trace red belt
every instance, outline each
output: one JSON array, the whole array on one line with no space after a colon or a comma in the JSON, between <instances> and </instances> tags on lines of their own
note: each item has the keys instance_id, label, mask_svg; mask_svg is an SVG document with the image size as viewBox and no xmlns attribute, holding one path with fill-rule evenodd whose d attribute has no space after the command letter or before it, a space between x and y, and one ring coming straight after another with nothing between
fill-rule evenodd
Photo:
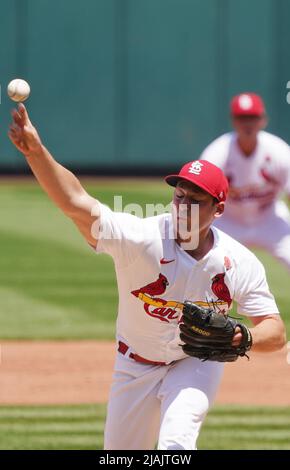
<instances>
[{"instance_id":1,"label":"red belt","mask_svg":"<svg viewBox=\"0 0 290 470\"><path fill-rule=\"evenodd\" d=\"M149 365L168 365L164 362L160 362L148 360L134 353L130 353L129 356L131 358L137 362L138 362ZM119 352L124 355L126 354L129 348L124 342L120 341L117 343L119 344L118 351Z\"/></svg>"}]
</instances>

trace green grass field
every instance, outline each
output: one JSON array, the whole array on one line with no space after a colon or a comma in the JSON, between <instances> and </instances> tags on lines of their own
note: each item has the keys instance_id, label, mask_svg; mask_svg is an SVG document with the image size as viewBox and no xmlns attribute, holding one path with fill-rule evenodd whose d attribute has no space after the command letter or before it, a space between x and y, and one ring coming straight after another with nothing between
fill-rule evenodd
<instances>
[{"instance_id":1,"label":"green grass field","mask_svg":"<svg viewBox=\"0 0 290 470\"><path fill-rule=\"evenodd\" d=\"M37 185L31 182L14 183L2 182L0 186L0 241L1 245L0 282L1 307L0 312L0 339L109 339L114 337L114 327L117 305L117 294L113 263L109 257L94 254L71 223L50 202ZM36 407L0 406L0 449L102 449L105 408L101 405L81 406L58 406ZM199 449L290 449L290 408L256 408L227 406L214 408L207 418L199 440ZM161 202L165 204L171 200L171 189L161 182L122 181L85 183L90 193L112 207L114 194L123 194L125 204L136 202L141 204ZM289 299L289 276L286 270L268 255L258 252L268 272L268 279L290 333Z\"/></svg>"},{"instance_id":2,"label":"green grass field","mask_svg":"<svg viewBox=\"0 0 290 470\"><path fill-rule=\"evenodd\" d=\"M36 184L20 184L0 184L0 241L2 248L0 271L0 291L2 308L0 314L0 338L5 339L19 338L58 339L113 338L117 306L117 293L113 263L109 257L102 255L96 255L83 239L72 223L49 201ZM138 183L134 185L121 181L120 184L96 183L88 187L90 193L101 199L105 204L113 205L113 194L124 194L124 205L133 202L146 202L151 203L170 200L170 190L157 183L150 184L147 198L146 186Z\"/></svg>"},{"instance_id":3,"label":"green grass field","mask_svg":"<svg viewBox=\"0 0 290 470\"><path fill-rule=\"evenodd\" d=\"M113 338L117 306L117 291L112 260L104 255L97 255L88 246L71 222L62 215L34 183L2 184L0 186L0 241L2 248L0 271L0 291L1 301L0 322L0 338L5 339L51 339ZM169 203L173 191L162 182L154 181L132 183L128 180L113 183L97 181L86 186L90 193L112 207L114 194L123 195L124 204L135 202L142 204L149 203ZM259 253L266 267L269 281L290 332L290 316L288 312L290 295L289 290L289 276L287 270L266 254Z\"/></svg>"},{"instance_id":4,"label":"green grass field","mask_svg":"<svg viewBox=\"0 0 290 470\"><path fill-rule=\"evenodd\" d=\"M74 406L0 407L0 449L13 449L68 450L103 449L103 430L106 410L104 405L76 405ZM256 449L271 450L290 450L290 408L267 408L239 407L228 406L214 408L209 414L202 429L198 443L198 448L206 450Z\"/></svg>"}]
</instances>

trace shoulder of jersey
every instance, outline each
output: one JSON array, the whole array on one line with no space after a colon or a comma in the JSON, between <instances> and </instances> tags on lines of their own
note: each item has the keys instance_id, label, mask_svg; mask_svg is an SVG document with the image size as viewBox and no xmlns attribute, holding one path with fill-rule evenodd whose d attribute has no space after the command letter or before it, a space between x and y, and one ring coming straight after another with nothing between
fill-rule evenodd
<instances>
[{"instance_id":1,"label":"shoulder of jersey","mask_svg":"<svg viewBox=\"0 0 290 470\"><path fill-rule=\"evenodd\" d=\"M169 212L165 212L157 215L151 215L147 216L145 215L143 219L146 223L156 222L157 225L160 224L164 223L167 220L171 220L172 216Z\"/></svg>"},{"instance_id":2,"label":"shoulder of jersey","mask_svg":"<svg viewBox=\"0 0 290 470\"><path fill-rule=\"evenodd\" d=\"M156 236L158 239L160 231L162 234L164 229L165 230L166 225L164 224L168 223L171 224L172 216L170 213L166 212L161 214L152 216L148 216L147 218L146 214L143 219L138 219L142 221L141 222L141 223L144 228L144 229L148 230L152 237L153 238Z\"/></svg>"},{"instance_id":3,"label":"shoulder of jersey","mask_svg":"<svg viewBox=\"0 0 290 470\"><path fill-rule=\"evenodd\" d=\"M221 157L222 155L226 155L231 142L233 138L234 134L233 132L229 132L222 135L218 137L209 144L203 151L201 155L200 159L211 160L211 158L213 163L214 163L214 161L217 157Z\"/></svg>"},{"instance_id":4,"label":"shoulder of jersey","mask_svg":"<svg viewBox=\"0 0 290 470\"><path fill-rule=\"evenodd\" d=\"M225 133L219 136L210 143L209 146L218 145L225 145L231 141L233 137L234 133L232 132L227 132L229 133Z\"/></svg>"},{"instance_id":5,"label":"shoulder of jersey","mask_svg":"<svg viewBox=\"0 0 290 470\"><path fill-rule=\"evenodd\" d=\"M221 230L214 227L217 232L219 239L219 246L227 252L237 263L242 262L244 263L246 259L249 261L257 258L255 254L242 244Z\"/></svg>"},{"instance_id":6,"label":"shoulder of jersey","mask_svg":"<svg viewBox=\"0 0 290 470\"><path fill-rule=\"evenodd\" d=\"M287 142L285 141L281 138L276 135L273 134L265 131L261 131L260 134L263 143L264 143L268 146L270 146L271 150L277 150L278 152L282 150L290 153L290 148Z\"/></svg>"}]
</instances>

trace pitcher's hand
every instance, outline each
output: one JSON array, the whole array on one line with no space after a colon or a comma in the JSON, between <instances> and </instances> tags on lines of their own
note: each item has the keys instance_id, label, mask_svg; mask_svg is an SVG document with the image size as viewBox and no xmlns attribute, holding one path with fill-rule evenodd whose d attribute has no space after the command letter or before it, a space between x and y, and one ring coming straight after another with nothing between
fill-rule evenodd
<instances>
[{"instance_id":1,"label":"pitcher's hand","mask_svg":"<svg viewBox=\"0 0 290 470\"><path fill-rule=\"evenodd\" d=\"M10 139L17 149L27 157L37 155L43 145L37 131L30 121L27 111L23 103L20 103L17 110L13 109L11 114L13 119L8 135Z\"/></svg>"}]
</instances>

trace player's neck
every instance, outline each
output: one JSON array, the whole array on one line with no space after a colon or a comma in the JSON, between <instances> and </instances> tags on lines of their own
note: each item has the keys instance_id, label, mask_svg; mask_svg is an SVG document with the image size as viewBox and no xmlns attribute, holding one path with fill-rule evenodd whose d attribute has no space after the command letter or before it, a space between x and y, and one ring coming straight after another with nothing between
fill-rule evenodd
<instances>
[{"instance_id":1,"label":"player's neck","mask_svg":"<svg viewBox=\"0 0 290 470\"><path fill-rule=\"evenodd\" d=\"M256 148L257 144L257 137L252 138L254 139L245 140L241 139L238 135L237 139L237 143L243 155L243 156L248 157L252 155Z\"/></svg>"},{"instance_id":2,"label":"player's neck","mask_svg":"<svg viewBox=\"0 0 290 470\"><path fill-rule=\"evenodd\" d=\"M204 257L212 248L214 244L214 236L212 231L209 227L199 233L199 243L197 248L192 250L188 250L184 249L189 255L198 261ZM176 241L178 244L182 249L182 239L178 238L177 239Z\"/></svg>"}]
</instances>

